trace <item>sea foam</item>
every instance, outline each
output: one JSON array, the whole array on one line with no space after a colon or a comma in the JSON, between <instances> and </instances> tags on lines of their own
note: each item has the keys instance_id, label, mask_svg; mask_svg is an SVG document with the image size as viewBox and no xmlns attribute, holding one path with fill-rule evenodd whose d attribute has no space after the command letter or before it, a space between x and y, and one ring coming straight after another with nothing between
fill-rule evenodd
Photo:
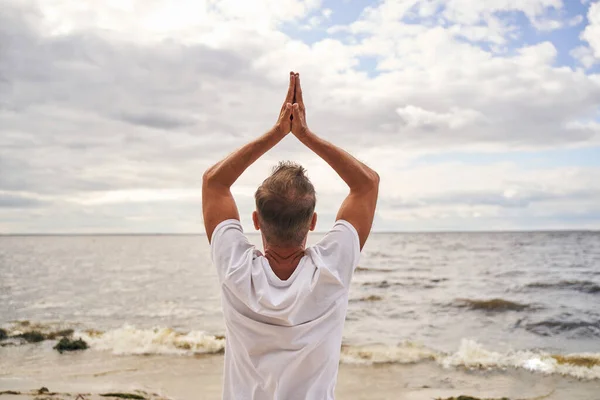
<instances>
[{"instance_id":1,"label":"sea foam","mask_svg":"<svg viewBox=\"0 0 600 400\"><path fill-rule=\"evenodd\" d=\"M512 368L523 369L542 374L559 374L584 379L600 379L600 353L569 354L560 356L539 351L525 350L517 350L504 353L490 350L474 340L463 339L456 352L440 352L417 343L406 341L396 346L378 345L358 346L342 345L341 363L366 365L383 364L408 364L429 361L434 362L445 368L463 367L469 369L502 370ZM200 331L181 333L169 328L141 329L126 325L121 328L104 332L77 332L74 336L80 336L89 343L92 349L108 351L118 355L135 354L173 354L180 355L203 354L217 354L224 351L225 343L224 337L211 335Z\"/></svg>"},{"instance_id":2,"label":"sea foam","mask_svg":"<svg viewBox=\"0 0 600 400\"><path fill-rule=\"evenodd\" d=\"M341 349L340 363L368 365L395 364L407 364L423 362L433 362L444 368L459 368L491 370L522 369L541 374L559 374L587 380L600 379L600 353L587 353L558 355L536 350L517 350L506 352L496 352L473 340L463 339L455 352L440 352L415 342L406 341L394 346L380 344L359 346L344 344ZM125 325L119 328L107 331L77 330L71 336L85 340L92 350L111 352L116 355L145 355L152 354L175 355L219 354L225 350L225 337L218 335L214 335L201 331L179 332L171 328L162 328L142 329L129 325ZM16 334L27 327L45 330L51 325L30 324L23 326L13 327L9 334ZM14 344L26 344L23 340Z\"/></svg>"},{"instance_id":3,"label":"sea foam","mask_svg":"<svg viewBox=\"0 0 600 400\"><path fill-rule=\"evenodd\" d=\"M537 351L521 350L504 353L496 352L487 349L482 345L473 340L463 339L457 351L452 353L438 352L421 345L410 342L405 342L397 346L365 346L361 347L343 346L341 359L342 363L363 364L406 364L427 361L432 361L445 368L463 367L469 369L502 370L513 368L528 370L532 372L546 374L558 374L583 379L600 379L600 353L592 353L571 354L562 356Z\"/></svg>"},{"instance_id":4,"label":"sea foam","mask_svg":"<svg viewBox=\"0 0 600 400\"><path fill-rule=\"evenodd\" d=\"M116 355L139 354L175 354L179 355L194 354L215 354L224 351L225 341L223 337L210 335L200 331L193 331L186 333L181 333L169 328L139 329L129 325L125 325L121 328L104 332L90 331L76 332L74 336L80 337L88 343L93 349L109 351Z\"/></svg>"}]
</instances>

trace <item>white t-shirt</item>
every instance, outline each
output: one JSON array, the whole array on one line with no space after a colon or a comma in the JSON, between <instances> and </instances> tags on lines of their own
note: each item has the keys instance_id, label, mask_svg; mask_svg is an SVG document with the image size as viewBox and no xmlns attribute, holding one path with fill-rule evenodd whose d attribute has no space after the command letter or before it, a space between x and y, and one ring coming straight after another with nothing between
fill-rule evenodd
<instances>
[{"instance_id":1,"label":"white t-shirt","mask_svg":"<svg viewBox=\"0 0 600 400\"><path fill-rule=\"evenodd\" d=\"M306 249L305 254L289 279L283 281L274 274L267 259L245 237L241 224L236 220L225 220L217 226L212 237L212 258L221 282L222 304L226 327L226 340L223 399L230 400L252 399L256 400L333 399L339 363L343 327L346 315L350 282L360 256L359 238L355 229L348 221L339 220L320 242Z\"/></svg>"}]
</instances>

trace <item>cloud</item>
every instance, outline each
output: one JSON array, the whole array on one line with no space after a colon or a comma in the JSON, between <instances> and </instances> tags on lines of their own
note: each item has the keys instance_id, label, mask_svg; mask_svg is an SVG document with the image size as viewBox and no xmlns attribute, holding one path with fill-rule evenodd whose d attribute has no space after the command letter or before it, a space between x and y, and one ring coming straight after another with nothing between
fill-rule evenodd
<instances>
[{"instance_id":1,"label":"cloud","mask_svg":"<svg viewBox=\"0 0 600 400\"><path fill-rule=\"evenodd\" d=\"M396 110L409 128L420 128L437 130L442 129L458 130L474 124L483 117L479 112L468 109L451 108L447 113L438 113L430 111L410 105Z\"/></svg>"},{"instance_id":2,"label":"cloud","mask_svg":"<svg viewBox=\"0 0 600 400\"><path fill-rule=\"evenodd\" d=\"M587 16L588 20L588 24L582 33L581 38L586 41L587 41L593 54L596 59L600 59L600 3L595 2L590 5Z\"/></svg>"},{"instance_id":3,"label":"cloud","mask_svg":"<svg viewBox=\"0 0 600 400\"><path fill-rule=\"evenodd\" d=\"M532 25L539 31L545 32L557 30L566 27L574 27L580 24L584 21L584 16L580 15L577 15L569 19L563 19L543 18L532 20Z\"/></svg>"},{"instance_id":4,"label":"cloud","mask_svg":"<svg viewBox=\"0 0 600 400\"><path fill-rule=\"evenodd\" d=\"M551 0L484 2L465 1L381 1L365 9L357 21L330 29L331 36L309 45L282 32L284 24L324 24L340 12L326 9L316 0L261 0L243 5L236 1L176 1L86 2L49 0L39 1L4 0L0 21L0 189L6 196L3 204L16 204L26 210L17 218L5 208L0 214L3 230L18 231L201 231L198 191L203 170L254 136L265 132L275 121L285 91L288 70L300 70L312 130L372 164L386 177L379 224L392 226L405 218L431 222L442 215L455 222L476 212L481 218L542 203L562 213L562 205L587 199L582 185L568 189L565 196L536 187L538 181L568 185L560 175L539 171L517 186L519 196L508 199L502 196L513 187L502 178L491 188L488 173L506 177L523 175L518 166L470 170L453 164L432 174L409 166L422 155L459 149L472 152L598 146L600 135L596 120L600 96L600 76L557 65L558 50L550 41L506 50L520 34L520 28L502 13L522 12L533 23L546 20L551 10L561 10L563 2ZM250 215L253 190L278 159L295 159L306 164L316 183L325 227L347 190L330 168L290 137L241 177L236 189L243 215ZM439 182L472 175L466 186L450 187ZM364 71L360 60L370 57L376 61L376 71ZM584 34L594 49L593 17ZM589 65L591 54L579 49L572 54ZM395 200L411 205L410 212L393 207Z\"/></svg>"},{"instance_id":5,"label":"cloud","mask_svg":"<svg viewBox=\"0 0 600 400\"><path fill-rule=\"evenodd\" d=\"M310 30L318 28L331 18L332 13L333 15L333 10L329 9L329 8L322 9L320 14L314 15L307 19L307 24L301 25L300 29L305 30Z\"/></svg>"},{"instance_id":6,"label":"cloud","mask_svg":"<svg viewBox=\"0 0 600 400\"><path fill-rule=\"evenodd\" d=\"M598 61L594 55L589 47L585 46L578 46L570 51L570 55L574 58L580 63L584 66L584 68L588 69L595 65Z\"/></svg>"},{"instance_id":7,"label":"cloud","mask_svg":"<svg viewBox=\"0 0 600 400\"><path fill-rule=\"evenodd\" d=\"M38 199L25 196L17 194L5 193L0 193L0 208L9 208L13 209L26 208L42 207L40 206L48 205L47 202Z\"/></svg>"},{"instance_id":8,"label":"cloud","mask_svg":"<svg viewBox=\"0 0 600 400\"><path fill-rule=\"evenodd\" d=\"M394 199L388 203L391 208L397 208L401 209L406 208L412 209L425 208L433 206L466 206L470 207L485 206L489 206L489 210L499 211L497 209L525 208L542 203L569 200L588 200L595 201L600 195L600 191L596 189L592 190L581 189L577 191L566 193L556 193L537 190L530 187L524 187L524 193L514 189L507 189L503 191L485 191L481 190L441 193L436 196L424 197L410 200Z\"/></svg>"},{"instance_id":9,"label":"cloud","mask_svg":"<svg viewBox=\"0 0 600 400\"><path fill-rule=\"evenodd\" d=\"M567 25L571 27L577 26L577 25L581 24L584 20L585 19L583 15L576 15L567 21Z\"/></svg>"},{"instance_id":10,"label":"cloud","mask_svg":"<svg viewBox=\"0 0 600 400\"><path fill-rule=\"evenodd\" d=\"M382 181L394 181L395 185L379 203L378 212L383 221L399 221L404 230L472 229L484 226L490 229L532 229L565 227L569 226L565 221L557 222L559 215L599 215L600 186L595 177L600 172L599 168L582 168L566 167L543 169L538 168L525 170L513 163L495 163L487 165L472 165L456 162L433 165L425 165L408 168L382 176ZM590 220L591 226L595 226L596 220ZM390 230L394 224L386 224ZM577 219L576 227L582 221Z\"/></svg>"},{"instance_id":11,"label":"cloud","mask_svg":"<svg viewBox=\"0 0 600 400\"><path fill-rule=\"evenodd\" d=\"M563 27L564 25L563 21L559 20L551 19L542 19L538 20L534 20L532 23L535 28L540 31L550 31L557 30Z\"/></svg>"},{"instance_id":12,"label":"cloud","mask_svg":"<svg viewBox=\"0 0 600 400\"><path fill-rule=\"evenodd\" d=\"M577 46L571 50L570 55L577 60L587 69L591 68L599 62L600 58L600 3L594 3L589 6L587 17L589 23L583 30L580 35L581 40L588 44ZM583 2L585 5L587 2Z\"/></svg>"},{"instance_id":13,"label":"cloud","mask_svg":"<svg viewBox=\"0 0 600 400\"><path fill-rule=\"evenodd\" d=\"M160 129L173 129L195 125L195 121L192 119L184 115L180 116L166 114L158 110L154 110L150 111L135 114L125 113L115 116L115 118L131 123L135 125L140 125Z\"/></svg>"}]
</instances>

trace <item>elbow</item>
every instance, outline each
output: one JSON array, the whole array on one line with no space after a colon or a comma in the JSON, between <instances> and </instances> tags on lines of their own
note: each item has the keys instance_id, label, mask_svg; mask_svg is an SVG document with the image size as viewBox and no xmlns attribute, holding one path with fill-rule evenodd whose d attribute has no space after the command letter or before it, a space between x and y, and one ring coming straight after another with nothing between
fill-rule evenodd
<instances>
[{"instance_id":1,"label":"elbow","mask_svg":"<svg viewBox=\"0 0 600 400\"><path fill-rule=\"evenodd\" d=\"M202 180L202 188L228 188L232 185L224 181L224 180L220 173L218 169L213 166L204 172Z\"/></svg>"},{"instance_id":2,"label":"elbow","mask_svg":"<svg viewBox=\"0 0 600 400\"><path fill-rule=\"evenodd\" d=\"M380 182L380 178L379 174L375 171L371 169L370 169L368 173L368 178L366 183L365 184L366 188L370 191L371 190L378 189Z\"/></svg>"},{"instance_id":3,"label":"elbow","mask_svg":"<svg viewBox=\"0 0 600 400\"><path fill-rule=\"evenodd\" d=\"M208 168L204 173L202 179L203 186L207 185L214 181L214 173L213 168Z\"/></svg>"},{"instance_id":4,"label":"elbow","mask_svg":"<svg viewBox=\"0 0 600 400\"><path fill-rule=\"evenodd\" d=\"M373 170L369 169L364 177L364 178L360 184L350 190L354 192L361 193L377 192L379 187L380 181L380 177L378 173Z\"/></svg>"},{"instance_id":5,"label":"elbow","mask_svg":"<svg viewBox=\"0 0 600 400\"><path fill-rule=\"evenodd\" d=\"M379 187L380 181L380 177L378 173L376 171L372 170L371 171L371 180L374 187Z\"/></svg>"}]
</instances>

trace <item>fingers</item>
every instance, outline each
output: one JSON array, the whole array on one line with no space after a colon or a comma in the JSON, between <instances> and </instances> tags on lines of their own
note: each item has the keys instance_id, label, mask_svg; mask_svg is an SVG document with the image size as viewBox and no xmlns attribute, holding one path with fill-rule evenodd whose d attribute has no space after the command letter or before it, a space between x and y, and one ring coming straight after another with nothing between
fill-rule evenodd
<instances>
[{"instance_id":1,"label":"fingers","mask_svg":"<svg viewBox=\"0 0 600 400\"><path fill-rule=\"evenodd\" d=\"M295 102L292 106L292 112L294 119L292 122L292 132L295 136L299 137L307 133L308 129L306 125L304 110L302 106Z\"/></svg>"},{"instance_id":2,"label":"fingers","mask_svg":"<svg viewBox=\"0 0 600 400\"><path fill-rule=\"evenodd\" d=\"M300 83L300 80L299 73L295 73L295 102L297 103L301 103L303 106L303 100L302 91Z\"/></svg>"},{"instance_id":3,"label":"fingers","mask_svg":"<svg viewBox=\"0 0 600 400\"><path fill-rule=\"evenodd\" d=\"M288 90L285 102L288 103L292 103L294 98L295 86L296 75L292 72L290 72L290 81Z\"/></svg>"}]
</instances>

